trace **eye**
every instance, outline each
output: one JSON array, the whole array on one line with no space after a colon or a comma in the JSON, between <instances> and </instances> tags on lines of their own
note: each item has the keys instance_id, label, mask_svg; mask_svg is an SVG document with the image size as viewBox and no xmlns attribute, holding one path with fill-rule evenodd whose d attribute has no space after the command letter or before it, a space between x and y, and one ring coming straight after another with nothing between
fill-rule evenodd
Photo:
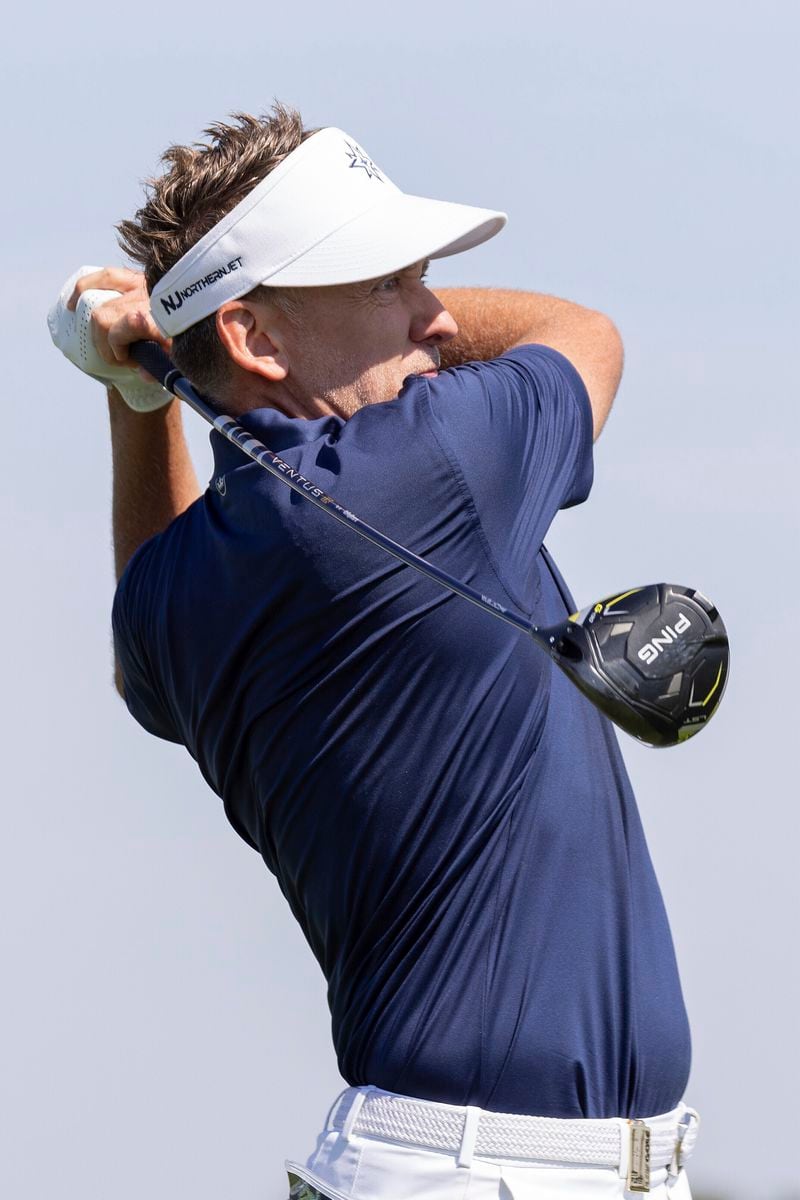
<instances>
[{"instance_id":1,"label":"eye","mask_svg":"<svg viewBox=\"0 0 800 1200\"><path fill-rule=\"evenodd\" d=\"M399 276L394 276L381 281L375 289L380 292L391 292L400 287L401 280Z\"/></svg>"}]
</instances>

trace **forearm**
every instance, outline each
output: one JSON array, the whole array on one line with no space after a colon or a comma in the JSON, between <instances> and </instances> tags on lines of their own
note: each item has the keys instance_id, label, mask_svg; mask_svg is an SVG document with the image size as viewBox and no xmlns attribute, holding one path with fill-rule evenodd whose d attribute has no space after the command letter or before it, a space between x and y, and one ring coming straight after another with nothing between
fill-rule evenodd
<instances>
[{"instance_id":1,"label":"forearm","mask_svg":"<svg viewBox=\"0 0 800 1200\"><path fill-rule=\"evenodd\" d=\"M599 434L615 396L622 372L623 356L621 339L612 321L601 313L574 303L544 294L500 289L458 289L438 289L436 294L455 319L459 329L458 337L440 347L442 367L457 366L464 362L497 358L514 346L535 343L546 345L563 353L580 373L588 390L593 411L595 438Z\"/></svg>"},{"instance_id":2,"label":"forearm","mask_svg":"<svg viewBox=\"0 0 800 1200\"><path fill-rule=\"evenodd\" d=\"M488 360L497 357L515 345L540 342L563 330L573 331L590 323L601 314L568 301L544 294L507 289L483 288L436 289L436 294L459 325L459 333L454 340L441 347L442 366L453 366L469 361Z\"/></svg>"},{"instance_id":3,"label":"forearm","mask_svg":"<svg viewBox=\"0 0 800 1200\"><path fill-rule=\"evenodd\" d=\"M132 412L115 389L108 389L112 450L113 476L113 496L112 519L116 575L118 579L132 555L144 541L164 529L177 515L185 510L201 493L183 433L180 404L177 400L153 413Z\"/></svg>"}]
</instances>

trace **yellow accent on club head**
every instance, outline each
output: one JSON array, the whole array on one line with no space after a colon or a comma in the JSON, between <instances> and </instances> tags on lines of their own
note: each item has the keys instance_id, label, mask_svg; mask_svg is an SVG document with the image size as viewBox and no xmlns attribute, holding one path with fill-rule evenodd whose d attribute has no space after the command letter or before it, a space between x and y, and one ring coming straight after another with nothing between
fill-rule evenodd
<instances>
[{"instance_id":1,"label":"yellow accent on club head","mask_svg":"<svg viewBox=\"0 0 800 1200\"><path fill-rule=\"evenodd\" d=\"M603 606L601 603L597 603L594 607L594 612L600 614L603 610Z\"/></svg>"},{"instance_id":2,"label":"yellow accent on club head","mask_svg":"<svg viewBox=\"0 0 800 1200\"><path fill-rule=\"evenodd\" d=\"M723 669L723 665L721 662L717 677L714 684L706 697L702 702L702 706L706 706L717 689L720 682Z\"/></svg>"},{"instance_id":3,"label":"yellow accent on club head","mask_svg":"<svg viewBox=\"0 0 800 1200\"><path fill-rule=\"evenodd\" d=\"M568 620L572 622L577 622L580 614L579 612L575 612L568 617Z\"/></svg>"},{"instance_id":4,"label":"yellow accent on club head","mask_svg":"<svg viewBox=\"0 0 800 1200\"><path fill-rule=\"evenodd\" d=\"M606 602L605 607L605 614L608 615L609 611L615 604L631 595L635 594L642 590L642 588L635 588L621 594ZM604 607L601 605L597 605L595 611L601 611Z\"/></svg>"}]
</instances>

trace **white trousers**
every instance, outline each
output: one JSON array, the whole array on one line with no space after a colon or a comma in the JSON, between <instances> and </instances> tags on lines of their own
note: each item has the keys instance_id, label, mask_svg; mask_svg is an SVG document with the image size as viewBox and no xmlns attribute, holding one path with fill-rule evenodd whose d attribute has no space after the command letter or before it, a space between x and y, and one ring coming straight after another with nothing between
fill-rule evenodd
<instances>
[{"instance_id":1,"label":"white trousers","mask_svg":"<svg viewBox=\"0 0 800 1200\"><path fill-rule=\"evenodd\" d=\"M637 1200L640 1193L627 1191L629 1122L619 1119L584 1123L595 1133L613 1129L621 1148L619 1161L614 1165L588 1165L470 1152L465 1158L463 1148L446 1150L404 1143L403 1137L378 1136L374 1130L364 1133L364 1122L351 1117L360 1110L364 1095L406 1099L369 1088L350 1088L334 1104L325 1129L320 1133L316 1148L304 1164L286 1162L287 1171L298 1179L292 1191L292 1200L314 1200L315 1191L330 1200ZM649 1176L649 1196L654 1200L692 1200L684 1168L653 1161ZM675 1112L648 1119L655 1133L677 1125L691 1111L682 1105ZM460 1110L444 1105L430 1105L432 1116L472 1113L472 1118L464 1118L464 1129L475 1122L481 1110ZM689 1153L696 1133L695 1113L690 1122L693 1134L685 1139ZM573 1129L584 1122L554 1122Z\"/></svg>"}]
</instances>

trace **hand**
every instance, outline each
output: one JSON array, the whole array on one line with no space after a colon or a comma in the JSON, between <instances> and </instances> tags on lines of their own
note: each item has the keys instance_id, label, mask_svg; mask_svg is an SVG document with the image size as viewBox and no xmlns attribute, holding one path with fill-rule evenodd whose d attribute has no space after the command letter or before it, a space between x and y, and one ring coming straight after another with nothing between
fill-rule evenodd
<instances>
[{"instance_id":1,"label":"hand","mask_svg":"<svg viewBox=\"0 0 800 1200\"><path fill-rule=\"evenodd\" d=\"M130 360L128 347L134 342L148 338L156 339L168 352L171 344L165 339L152 320L144 277L139 273L123 268L82 267L67 280L48 316L48 323L53 341L71 362L93 378L118 390L129 407L139 412L152 411L168 404L173 397Z\"/></svg>"}]
</instances>

